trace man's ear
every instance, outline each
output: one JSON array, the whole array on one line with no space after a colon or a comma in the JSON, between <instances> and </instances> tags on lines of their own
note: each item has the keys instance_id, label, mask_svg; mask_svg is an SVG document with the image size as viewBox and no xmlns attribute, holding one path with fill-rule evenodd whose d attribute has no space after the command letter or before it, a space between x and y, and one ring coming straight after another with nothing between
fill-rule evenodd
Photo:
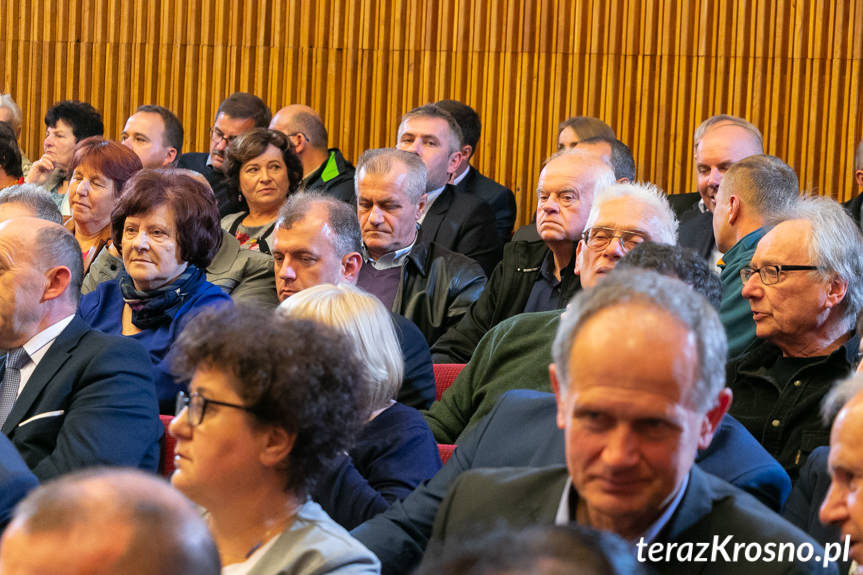
<instances>
[{"instance_id":1,"label":"man's ear","mask_svg":"<svg viewBox=\"0 0 863 575\"><path fill-rule=\"evenodd\" d=\"M705 449L709 446L716 431L719 427L724 416L730 407L733 396L731 389L726 387L719 394L713 406L704 416L702 420L698 444L698 449Z\"/></svg>"},{"instance_id":2,"label":"man's ear","mask_svg":"<svg viewBox=\"0 0 863 575\"><path fill-rule=\"evenodd\" d=\"M282 427L277 425L269 425L260 433L263 433L260 455L260 460L263 465L270 467L274 467L285 462L292 451L296 438L296 433L290 433Z\"/></svg>"},{"instance_id":3,"label":"man's ear","mask_svg":"<svg viewBox=\"0 0 863 575\"><path fill-rule=\"evenodd\" d=\"M576 251L576 259L575 263L574 270L575 275L580 275L582 265L583 257L584 244L584 240L579 240Z\"/></svg>"},{"instance_id":4,"label":"man's ear","mask_svg":"<svg viewBox=\"0 0 863 575\"><path fill-rule=\"evenodd\" d=\"M732 226L739 218L741 214L741 210L742 206L738 197L732 194L729 197L729 208L727 218L727 223Z\"/></svg>"},{"instance_id":5,"label":"man's ear","mask_svg":"<svg viewBox=\"0 0 863 575\"><path fill-rule=\"evenodd\" d=\"M344 256L341 261L341 270L343 279L348 283L352 285L356 284L361 267L363 262L361 254L357 252L351 252Z\"/></svg>"},{"instance_id":6,"label":"man's ear","mask_svg":"<svg viewBox=\"0 0 863 575\"><path fill-rule=\"evenodd\" d=\"M170 147L168 150L166 158L163 161L162 166L171 166L178 156L178 152L176 148Z\"/></svg>"},{"instance_id":7,"label":"man's ear","mask_svg":"<svg viewBox=\"0 0 863 575\"><path fill-rule=\"evenodd\" d=\"M560 429L564 429L568 418L566 411L566 394L565 389L562 389L557 375L555 363L553 363L548 365L550 383L556 399L557 407L557 414L556 419L557 425Z\"/></svg>"},{"instance_id":8,"label":"man's ear","mask_svg":"<svg viewBox=\"0 0 863 575\"><path fill-rule=\"evenodd\" d=\"M70 269L64 266L55 266L47 270L44 274L46 281L45 287L42 294L41 302L52 300L62 296L67 290L71 282L71 273Z\"/></svg>"},{"instance_id":9,"label":"man's ear","mask_svg":"<svg viewBox=\"0 0 863 575\"><path fill-rule=\"evenodd\" d=\"M416 220L418 223L424 211L427 201L427 194L423 193L417 205Z\"/></svg>"},{"instance_id":10,"label":"man's ear","mask_svg":"<svg viewBox=\"0 0 863 575\"><path fill-rule=\"evenodd\" d=\"M826 303L830 308L840 304L844 299L847 292L848 285L848 281L835 275L828 281L827 288Z\"/></svg>"},{"instance_id":11,"label":"man's ear","mask_svg":"<svg viewBox=\"0 0 863 575\"><path fill-rule=\"evenodd\" d=\"M462 159L469 161L473 154L473 150L472 146L466 144L461 147L461 155Z\"/></svg>"},{"instance_id":12,"label":"man's ear","mask_svg":"<svg viewBox=\"0 0 863 575\"><path fill-rule=\"evenodd\" d=\"M450 154L447 167L447 173L450 175L454 174L462 160L463 156L462 151L455 151Z\"/></svg>"},{"instance_id":13,"label":"man's ear","mask_svg":"<svg viewBox=\"0 0 863 575\"><path fill-rule=\"evenodd\" d=\"M863 188L863 170L856 170L855 173L855 179L859 187Z\"/></svg>"}]
</instances>

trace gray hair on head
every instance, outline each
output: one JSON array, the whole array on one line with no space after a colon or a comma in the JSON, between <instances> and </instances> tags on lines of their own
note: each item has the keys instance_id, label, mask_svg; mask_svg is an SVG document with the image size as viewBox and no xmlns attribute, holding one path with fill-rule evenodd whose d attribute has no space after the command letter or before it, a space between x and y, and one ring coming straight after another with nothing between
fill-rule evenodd
<instances>
[{"instance_id":1,"label":"gray hair on head","mask_svg":"<svg viewBox=\"0 0 863 575\"><path fill-rule=\"evenodd\" d=\"M597 190L585 227L585 231L592 227L597 219L602 205L611 200L619 198L627 198L647 204L654 210L659 224L655 228L648 230L650 240L658 243L677 244L678 221L662 190L653 184L646 182L626 182L624 183L616 183Z\"/></svg>"},{"instance_id":2,"label":"gray hair on head","mask_svg":"<svg viewBox=\"0 0 863 575\"><path fill-rule=\"evenodd\" d=\"M328 221L335 234L334 246L336 255L340 258L352 252L361 252L361 230L357 216L356 210L346 203L333 197L314 192L299 192L288 197L280 209L276 224L278 228L288 230L296 223L304 219L311 210L318 205L327 209Z\"/></svg>"},{"instance_id":3,"label":"gray hair on head","mask_svg":"<svg viewBox=\"0 0 863 575\"><path fill-rule=\"evenodd\" d=\"M727 125L739 127L747 131L763 152L763 138L761 132L750 122L742 118L725 114L719 114L706 119L697 128L694 134L694 149L697 149L701 141L704 137L711 129Z\"/></svg>"},{"instance_id":4,"label":"gray hair on head","mask_svg":"<svg viewBox=\"0 0 863 575\"><path fill-rule=\"evenodd\" d=\"M863 373L854 373L849 377L836 383L831 389L822 402L821 409L821 416L825 426L829 427L842 408L856 395L863 391Z\"/></svg>"},{"instance_id":5,"label":"gray hair on head","mask_svg":"<svg viewBox=\"0 0 863 575\"><path fill-rule=\"evenodd\" d=\"M0 190L0 204L13 203L19 203L24 205L31 209L33 217L59 224L62 224L62 216L49 192L35 184L26 184L17 184Z\"/></svg>"},{"instance_id":6,"label":"gray hair on head","mask_svg":"<svg viewBox=\"0 0 863 575\"><path fill-rule=\"evenodd\" d=\"M464 137L460 126L454 116L442 107L429 103L424 105L414 108L403 115L400 121L398 132L398 137L400 141L406 119L423 117L428 118L436 118L444 120L447 124L449 129L449 145L448 150L450 154L459 151Z\"/></svg>"},{"instance_id":7,"label":"gray hair on head","mask_svg":"<svg viewBox=\"0 0 863 575\"><path fill-rule=\"evenodd\" d=\"M417 154L394 148L380 148L367 150L361 155L358 161L355 174L355 192L359 199L359 181L366 175L384 176L395 170L398 163L404 166L407 176L403 184L403 188L414 205L418 204L422 196L426 192L427 178L427 170L421 158Z\"/></svg>"},{"instance_id":8,"label":"gray hair on head","mask_svg":"<svg viewBox=\"0 0 863 575\"><path fill-rule=\"evenodd\" d=\"M678 279L661 275L652 271L629 268L613 271L593 288L581 291L573 298L561 319L553 345L552 353L560 384L565 387L569 382L569 362L572 348L579 332L588 321L603 310L625 303L639 303L653 306L666 312L683 325L694 338L698 362L697 380L692 397L692 407L701 412L706 412L713 404L716 398L725 385L725 364L727 357L727 338L717 313L706 299Z\"/></svg>"},{"instance_id":9,"label":"gray hair on head","mask_svg":"<svg viewBox=\"0 0 863 575\"><path fill-rule=\"evenodd\" d=\"M858 226L842 206L829 197L807 196L798 200L790 210L772 217L765 218L765 225L771 226L790 220L803 220L809 222L812 228L810 237L809 256L812 264L818 267L817 271L811 272L827 279L837 277L847 282L847 290L844 298L840 305L843 312L842 316L849 330L853 328L858 314L863 306L863 237Z\"/></svg>"},{"instance_id":10,"label":"gray hair on head","mask_svg":"<svg viewBox=\"0 0 863 575\"><path fill-rule=\"evenodd\" d=\"M0 108L6 108L10 110L11 114L11 120L10 125L13 131L17 135L21 127L23 120L23 116L20 108L11 96L11 94L0 94Z\"/></svg>"}]
</instances>

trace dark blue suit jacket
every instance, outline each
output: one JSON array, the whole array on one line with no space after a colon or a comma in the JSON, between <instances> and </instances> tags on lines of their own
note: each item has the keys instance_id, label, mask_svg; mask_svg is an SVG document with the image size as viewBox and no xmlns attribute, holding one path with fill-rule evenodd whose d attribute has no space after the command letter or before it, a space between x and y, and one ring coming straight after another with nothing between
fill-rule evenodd
<instances>
[{"instance_id":1,"label":"dark blue suit jacket","mask_svg":"<svg viewBox=\"0 0 863 575\"><path fill-rule=\"evenodd\" d=\"M385 574L407 573L419 563L429 539L438 507L454 481L465 470L486 467L540 467L565 464L564 434L556 427L556 403L553 394L524 390L513 390L501 396L492 411L476 426L461 436L458 446L448 462L432 479L423 483L403 501L393 504L389 510L354 529L351 533L380 558ZM736 420L726 415L709 449L695 459L699 466L758 496L765 504L776 510L780 509L790 490L790 480L784 470Z\"/></svg>"},{"instance_id":2,"label":"dark blue suit jacket","mask_svg":"<svg viewBox=\"0 0 863 575\"><path fill-rule=\"evenodd\" d=\"M0 435L0 534L11 519L12 512L15 506L29 491L38 485L38 480L29 469L11 442L4 436Z\"/></svg>"},{"instance_id":3,"label":"dark blue suit jacket","mask_svg":"<svg viewBox=\"0 0 863 575\"><path fill-rule=\"evenodd\" d=\"M516 218L517 205L512 191L482 174L471 165L469 174L456 185L456 191L473 195L488 204L492 209L494 213L498 238L502 244L510 240Z\"/></svg>"},{"instance_id":4,"label":"dark blue suit jacket","mask_svg":"<svg viewBox=\"0 0 863 575\"><path fill-rule=\"evenodd\" d=\"M401 403L417 409L427 409L435 399L436 392L432 360L428 344L423 334L414 323L400 315L391 313L396 326L396 331L402 351L404 362L404 372L402 384L397 399Z\"/></svg>"},{"instance_id":5,"label":"dark blue suit jacket","mask_svg":"<svg viewBox=\"0 0 863 575\"><path fill-rule=\"evenodd\" d=\"M178 167L195 171L204 175L214 192L219 208L220 217L239 211L241 207L224 173L206 164L210 153L200 152L190 152L180 155L178 162Z\"/></svg>"},{"instance_id":6,"label":"dark blue suit jacket","mask_svg":"<svg viewBox=\"0 0 863 575\"><path fill-rule=\"evenodd\" d=\"M100 465L126 466L155 471L159 460L159 440L163 432L159 417L149 356L142 346L130 338L106 335L90 327L77 315L54 341L28 380L2 428L2 433L8 437L38 478L44 480L81 468Z\"/></svg>"}]
</instances>

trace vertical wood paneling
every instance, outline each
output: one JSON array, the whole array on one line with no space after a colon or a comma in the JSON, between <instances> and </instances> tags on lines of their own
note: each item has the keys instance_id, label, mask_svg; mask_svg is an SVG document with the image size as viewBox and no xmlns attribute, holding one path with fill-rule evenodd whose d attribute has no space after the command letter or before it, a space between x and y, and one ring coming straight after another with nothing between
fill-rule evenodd
<instances>
[{"instance_id":1,"label":"vertical wood paneling","mask_svg":"<svg viewBox=\"0 0 863 575\"><path fill-rule=\"evenodd\" d=\"M863 51L863 0L800 2L792 0L318 0L166 0L160 3L141 0L0 0L0 91L10 92L26 113L21 145L31 159L39 156L44 130L42 115L53 102L66 98L87 99L103 112L108 137L117 137L127 116L141 103L158 103L175 110L186 128L186 150L206 150L208 129L219 102L234 90L252 91L265 99L274 110L290 102L305 103L321 111L335 144L354 160L365 148L392 145L400 115L413 106L451 96L472 105L482 116L484 133L475 157L479 169L516 190L522 221L528 221L542 160L555 149L557 123L571 115L592 115L607 121L634 151L639 176L675 193L693 190L692 132L703 119L715 113L741 114L763 130L767 151L783 158L798 171L802 185L819 193L846 200L853 193L852 158L856 144L863 136L860 98Z\"/></svg>"}]
</instances>

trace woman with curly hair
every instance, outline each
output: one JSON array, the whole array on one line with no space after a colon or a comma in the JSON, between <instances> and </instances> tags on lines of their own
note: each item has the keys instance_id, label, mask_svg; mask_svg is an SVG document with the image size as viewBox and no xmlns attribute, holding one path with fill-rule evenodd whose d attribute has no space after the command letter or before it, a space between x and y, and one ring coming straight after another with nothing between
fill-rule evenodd
<instances>
[{"instance_id":1,"label":"woman with curly hair","mask_svg":"<svg viewBox=\"0 0 863 575\"><path fill-rule=\"evenodd\" d=\"M297 191L302 181L303 173L302 165L290 142L282 133L262 128L258 128L240 136L227 147L224 168L232 193L236 193L241 210L225 216L221 223L223 229L238 239L243 247L269 254L272 246L275 225L279 210L287 196Z\"/></svg>"},{"instance_id":2,"label":"woman with curly hair","mask_svg":"<svg viewBox=\"0 0 863 575\"><path fill-rule=\"evenodd\" d=\"M329 460L348 449L362 418L359 407L361 367L347 338L326 326L303 320L277 318L269 311L239 306L227 309L207 309L190 321L175 344L174 371L188 382L188 395L180 392L170 432L177 439L173 485L206 510L210 528L220 552L224 574L253 573L257 575L330 573L359 574L380 573L377 558L330 518L309 495Z\"/></svg>"}]
</instances>

